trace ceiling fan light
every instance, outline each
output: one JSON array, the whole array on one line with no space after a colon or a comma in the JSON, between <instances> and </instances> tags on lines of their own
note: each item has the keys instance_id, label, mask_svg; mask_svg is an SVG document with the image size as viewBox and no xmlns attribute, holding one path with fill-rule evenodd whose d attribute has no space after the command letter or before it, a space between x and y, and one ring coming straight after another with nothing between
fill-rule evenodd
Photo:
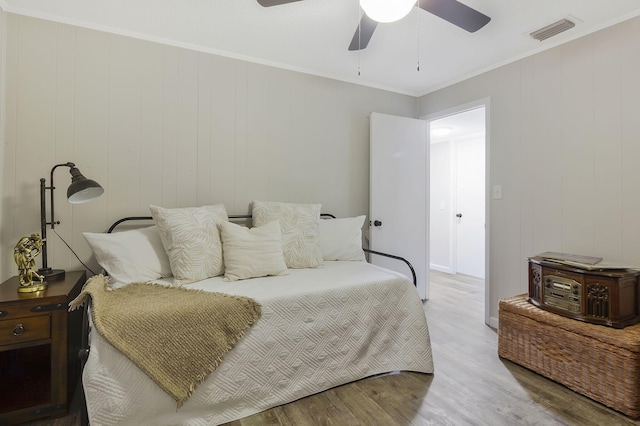
<instances>
[{"instance_id":1,"label":"ceiling fan light","mask_svg":"<svg viewBox=\"0 0 640 426\"><path fill-rule=\"evenodd\" d=\"M416 4L415 0L360 0L360 5L369 18L381 23L385 23L394 22L403 18L411 11L412 7Z\"/></svg>"}]
</instances>

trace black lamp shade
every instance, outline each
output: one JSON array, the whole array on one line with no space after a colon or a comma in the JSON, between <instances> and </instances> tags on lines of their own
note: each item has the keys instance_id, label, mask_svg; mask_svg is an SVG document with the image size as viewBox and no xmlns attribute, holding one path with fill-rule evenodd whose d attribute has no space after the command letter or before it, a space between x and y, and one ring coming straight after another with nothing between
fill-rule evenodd
<instances>
[{"instance_id":1,"label":"black lamp shade","mask_svg":"<svg viewBox=\"0 0 640 426\"><path fill-rule=\"evenodd\" d=\"M78 204L86 202L98 197L103 194L104 190L101 185L94 181L85 177L76 167L72 167L70 171L72 178L72 182L68 188L67 193L68 202L72 204Z\"/></svg>"}]
</instances>

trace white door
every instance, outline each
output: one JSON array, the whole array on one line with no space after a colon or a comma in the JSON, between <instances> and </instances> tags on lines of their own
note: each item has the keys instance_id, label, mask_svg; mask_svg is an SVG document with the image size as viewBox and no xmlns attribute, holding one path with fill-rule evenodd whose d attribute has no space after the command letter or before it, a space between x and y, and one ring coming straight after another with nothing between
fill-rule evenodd
<instances>
[{"instance_id":1,"label":"white door","mask_svg":"<svg viewBox=\"0 0 640 426\"><path fill-rule=\"evenodd\" d=\"M429 222L428 209L429 197L428 176L427 123L422 120L372 113L370 119L370 218L369 245L372 250L393 254L407 259L414 267L417 277L417 288L421 299L428 299L428 226ZM411 279L411 272L404 263L373 254L370 259L374 264L403 273Z\"/></svg>"},{"instance_id":2,"label":"white door","mask_svg":"<svg viewBox=\"0 0 640 426\"><path fill-rule=\"evenodd\" d=\"M456 180L457 189L456 194L456 214L462 217L456 217L456 230L457 272L481 278L485 278L485 151L484 135L455 142L457 175Z\"/></svg>"}]
</instances>

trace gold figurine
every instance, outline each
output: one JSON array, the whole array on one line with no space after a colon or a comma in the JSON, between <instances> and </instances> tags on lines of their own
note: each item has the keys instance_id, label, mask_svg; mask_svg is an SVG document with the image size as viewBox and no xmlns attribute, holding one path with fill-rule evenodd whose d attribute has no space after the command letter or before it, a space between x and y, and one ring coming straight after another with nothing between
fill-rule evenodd
<instances>
[{"instance_id":1,"label":"gold figurine","mask_svg":"<svg viewBox=\"0 0 640 426\"><path fill-rule=\"evenodd\" d=\"M28 236L22 237L16 245L14 249L14 259L18 267L19 273L19 281L18 292L27 293L41 291L46 288L46 284L42 275L31 269L35 266L35 257L40 254L42 246L42 240L39 234L35 233ZM34 281L35 277L38 281Z\"/></svg>"}]
</instances>

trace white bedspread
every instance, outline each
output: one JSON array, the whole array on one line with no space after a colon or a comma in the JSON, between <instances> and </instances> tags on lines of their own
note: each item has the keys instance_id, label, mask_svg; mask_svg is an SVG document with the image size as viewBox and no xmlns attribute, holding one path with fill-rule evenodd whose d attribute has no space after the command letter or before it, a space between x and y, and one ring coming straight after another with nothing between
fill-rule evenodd
<instances>
[{"instance_id":1,"label":"white bedspread","mask_svg":"<svg viewBox=\"0 0 640 426\"><path fill-rule=\"evenodd\" d=\"M83 374L83 379L90 421L94 425L214 425L238 419L343 384L373 375L396 370L402 370L433 373L433 365L426 319L417 291L407 278L394 272L363 262L327 262L323 268L289 270L288 276L260 278L236 282L225 282L219 277L194 283L188 287L252 297L263 305L262 316L224 360L220 367L201 384L191 398L178 411L174 401L128 359L110 345L94 330L91 336L91 350Z\"/></svg>"}]
</instances>

